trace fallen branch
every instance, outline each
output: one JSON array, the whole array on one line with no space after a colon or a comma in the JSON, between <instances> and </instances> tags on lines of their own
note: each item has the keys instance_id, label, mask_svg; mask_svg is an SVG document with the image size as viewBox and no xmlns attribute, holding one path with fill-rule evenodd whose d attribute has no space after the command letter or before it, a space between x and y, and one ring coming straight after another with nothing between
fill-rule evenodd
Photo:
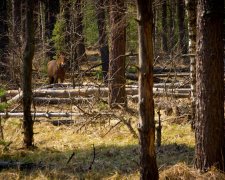
<instances>
[{"instance_id":1,"label":"fallen branch","mask_svg":"<svg viewBox=\"0 0 225 180\"><path fill-rule=\"evenodd\" d=\"M75 153L73 152L68 160L66 164L70 164L69 163L72 159L74 157Z\"/></svg>"},{"instance_id":2,"label":"fallen branch","mask_svg":"<svg viewBox=\"0 0 225 180\"><path fill-rule=\"evenodd\" d=\"M95 160L96 153L95 152L95 147L93 143L93 157L92 162L91 162L89 167L88 170L91 170Z\"/></svg>"},{"instance_id":3,"label":"fallen branch","mask_svg":"<svg viewBox=\"0 0 225 180\"><path fill-rule=\"evenodd\" d=\"M104 137L115 127L122 122L121 120L119 121L108 130L102 137Z\"/></svg>"},{"instance_id":4,"label":"fallen branch","mask_svg":"<svg viewBox=\"0 0 225 180\"><path fill-rule=\"evenodd\" d=\"M131 135L132 133L134 138L138 138L138 136L136 132L131 125L131 123L129 119L128 121L126 120L122 117L116 117L123 122L128 128L131 133Z\"/></svg>"}]
</instances>

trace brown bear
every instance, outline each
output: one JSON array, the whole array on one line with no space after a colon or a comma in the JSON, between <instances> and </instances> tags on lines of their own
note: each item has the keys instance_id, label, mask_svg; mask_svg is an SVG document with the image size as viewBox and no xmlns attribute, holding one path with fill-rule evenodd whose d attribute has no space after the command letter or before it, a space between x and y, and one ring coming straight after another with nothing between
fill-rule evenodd
<instances>
[{"instance_id":1,"label":"brown bear","mask_svg":"<svg viewBox=\"0 0 225 180\"><path fill-rule=\"evenodd\" d=\"M47 67L49 80L49 84L58 83L58 79L60 79L60 81L62 84L65 78L65 68L66 66L65 61L65 57L63 53L61 53L56 60L52 60L48 62Z\"/></svg>"}]
</instances>

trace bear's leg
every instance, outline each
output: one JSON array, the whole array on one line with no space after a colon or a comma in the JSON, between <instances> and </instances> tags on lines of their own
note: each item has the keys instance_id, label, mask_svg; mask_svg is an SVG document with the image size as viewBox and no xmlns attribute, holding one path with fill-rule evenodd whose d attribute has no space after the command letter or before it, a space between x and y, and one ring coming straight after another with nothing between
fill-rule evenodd
<instances>
[{"instance_id":1,"label":"bear's leg","mask_svg":"<svg viewBox=\"0 0 225 180\"><path fill-rule=\"evenodd\" d=\"M49 84L53 84L54 82L54 77L49 77Z\"/></svg>"}]
</instances>

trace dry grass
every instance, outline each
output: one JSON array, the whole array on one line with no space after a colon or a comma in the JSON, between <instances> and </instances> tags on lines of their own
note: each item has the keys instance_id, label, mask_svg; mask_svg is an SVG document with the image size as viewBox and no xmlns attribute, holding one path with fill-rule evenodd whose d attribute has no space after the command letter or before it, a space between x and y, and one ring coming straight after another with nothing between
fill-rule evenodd
<instances>
[{"instance_id":1,"label":"dry grass","mask_svg":"<svg viewBox=\"0 0 225 180\"><path fill-rule=\"evenodd\" d=\"M126 126L122 123L119 124L106 135L106 133L116 122L112 121L109 125L107 120L105 124L96 123L92 123L84 127L77 131L80 127L73 124L67 125L55 126L48 122L43 122L44 118L39 118L40 122L34 123L34 141L37 148L32 150L28 150L22 149L22 123L21 119L9 118L3 123L4 129L4 140L0 144L0 150L1 160L8 161L17 161L27 163L41 164L45 165L43 168L37 167L26 170L12 169L6 169L1 171L0 175L0 179L51 179L130 179L139 179L139 157L138 140L134 138ZM157 160L160 173L160 179L225 179L225 175L214 169L205 174L201 174L192 168L194 155L194 134L191 130L190 125L184 117L184 121L176 121L174 115L168 117L162 112L162 146L157 149ZM127 113L118 111L114 114L121 115L126 119L130 119L137 133L136 127L138 120L136 104L130 102L129 105L134 114ZM93 111L108 110L103 103L96 104L92 108ZM93 144L95 148L95 159L91 169L89 168L93 159ZM71 156L74 152L74 156L67 165L67 162ZM58 109L54 106L52 110ZM44 107L36 107L41 109ZM91 107L86 107L86 110ZM159 118L156 115L156 120Z\"/></svg>"}]
</instances>

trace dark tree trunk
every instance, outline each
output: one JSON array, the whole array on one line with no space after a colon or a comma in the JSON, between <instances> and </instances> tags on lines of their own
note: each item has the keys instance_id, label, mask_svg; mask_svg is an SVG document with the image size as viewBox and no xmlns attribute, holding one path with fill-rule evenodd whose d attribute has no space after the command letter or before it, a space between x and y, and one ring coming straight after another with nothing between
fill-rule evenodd
<instances>
[{"instance_id":1,"label":"dark tree trunk","mask_svg":"<svg viewBox=\"0 0 225 180\"><path fill-rule=\"evenodd\" d=\"M210 0L208 1L198 1L197 10L197 50L197 55L196 59L197 65L196 73L197 80L196 89L197 99L195 132L196 140L195 153L196 157L195 162L195 167L203 171L208 170L211 166L215 166L220 169L224 170L225 151L224 146L225 141L224 136L224 66L223 57L224 53L223 32L223 28L224 6L223 1L216 1Z\"/></svg>"},{"instance_id":2,"label":"dark tree trunk","mask_svg":"<svg viewBox=\"0 0 225 180\"><path fill-rule=\"evenodd\" d=\"M84 43L83 28L83 0L76 0L75 5L75 14L76 12L75 21L75 37L76 41L75 54L77 63L76 66L77 66L76 69L79 69L79 65L82 60L85 60L85 47Z\"/></svg>"},{"instance_id":3,"label":"dark tree trunk","mask_svg":"<svg viewBox=\"0 0 225 180\"><path fill-rule=\"evenodd\" d=\"M105 1L107 0L94 0L95 2L96 8L97 20L99 35L99 46L101 57L102 62L102 66L103 78L104 82L107 82L107 77L109 65L109 50L107 37L106 28L105 7Z\"/></svg>"},{"instance_id":4,"label":"dark tree trunk","mask_svg":"<svg viewBox=\"0 0 225 180\"><path fill-rule=\"evenodd\" d=\"M109 88L109 104L112 108L118 106L116 105L121 105L125 107L127 106L127 101L125 89L126 78L125 77L125 50L126 44L125 13L125 8L124 1L122 0L110 0L110 25L111 23L110 42L111 46L110 47L109 60L110 58L109 67L109 80L108 84Z\"/></svg>"},{"instance_id":5,"label":"dark tree trunk","mask_svg":"<svg viewBox=\"0 0 225 180\"><path fill-rule=\"evenodd\" d=\"M139 117L140 121L139 125L140 143L140 167L140 171L141 179L145 180L154 179L158 179L159 177L157 165L156 161L155 142L155 131L154 112L153 89L153 37L152 39L153 33L153 21L152 4L152 0L137 0L138 12L138 25L139 47L139 112Z\"/></svg>"},{"instance_id":6,"label":"dark tree trunk","mask_svg":"<svg viewBox=\"0 0 225 180\"><path fill-rule=\"evenodd\" d=\"M20 28L21 24L21 2L22 4L21 0L12 0L12 26L13 40L12 40L14 44L14 48L16 46L21 46L21 42L19 37L21 32L20 33L21 27Z\"/></svg>"},{"instance_id":7,"label":"dark tree trunk","mask_svg":"<svg viewBox=\"0 0 225 180\"><path fill-rule=\"evenodd\" d=\"M168 32L167 25L167 2L166 0L162 0L162 49L165 53L166 52L168 51L167 38L167 30Z\"/></svg>"},{"instance_id":8,"label":"dark tree trunk","mask_svg":"<svg viewBox=\"0 0 225 180\"><path fill-rule=\"evenodd\" d=\"M9 41L7 34L8 33L7 16L7 0L1 0L0 3L0 69L1 73L5 74L6 73L7 65L6 55L6 51Z\"/></svg>"},{"instance_id":9,"label":"dark tree trunk","mask_svg":"<svg viewBox=\"0 0 225 180\"><path fill-rule=\"evenodd\" d=\"M194 129L195 120L196 102L196 60L195 56L196 50L196 4L196 0L186 0L186 6L188 18L188 25L189 43L189 49L190 69L191 87L191 120L192 128Z\"/></svg>"},{"instance_id":10,"label":"dark tree trunk","mask_svg":"<svg viewBox=\"0 0 225 180\"><path fill-rule=\"evenodd\" d=\"M32 85L31 87L32 81L31 83L32 77L32 62L34 54L34 48L35 44L34 37L34 25L33 18L34 0L26 0L26 27L25 25L26 35L25 33L26 44L25 49L23 55L23 106L24 116L23 120L24 138L24 146L28 148L33 146L33 122L31 114L32 91Z\"/></svg>"},{"instance_id":11,"label":"dark tree trunk","mask_svg":"<svg viewBox=\"0 0 225 180\"><path fill-rule=\"evenodd\" d=\"M182 54L186 54L187 52L187 44L185 40L186 29L185 26L185 4L184 0L177 0L177 15L178 21L179 37L179 49Z\"/></svg>"},{"instance_id":12,"label":"dark tree trunk","mask_svg":"<svg viewBox=\"0 0 225 180\"><path fill-rule=\"evenodd\" d=\"M45 16L47 17L46 22L46 30L47 36L49 40L49 48L47 54L47 56L51 59L53 59L53 56L56 54L53 43L51 40L53 31L54 30L54 26L56 22L57 15L60 11L60 4L59 0L46 0L46 11L47 15Z\"/></svg>"}]
</instances>

